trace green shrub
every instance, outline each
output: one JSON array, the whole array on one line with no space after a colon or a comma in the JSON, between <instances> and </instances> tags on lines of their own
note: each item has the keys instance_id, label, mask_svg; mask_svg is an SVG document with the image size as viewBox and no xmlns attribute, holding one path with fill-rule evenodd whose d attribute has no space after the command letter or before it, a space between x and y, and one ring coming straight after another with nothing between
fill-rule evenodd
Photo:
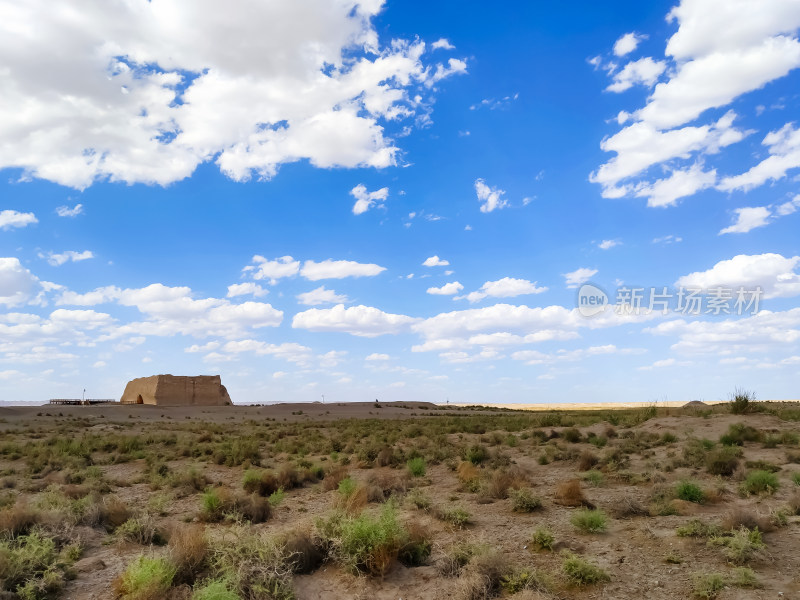
<instances>
[{"instance_id":1,"label":"green shrub","mask_svg":"<svg viewBox=\"0 0 800 600\"><path fill-rule=\"evenodd\" d=\"M561 437L566 441L572 443L579 443L582 439L582 434L578 429L574 428L566 428L561 433Z\"/></svg>"},{"instance_id":2,"label":"green shrub","mask_svg":"<svg viewBox=\"0 0 800 600\"><path fill-rule=\"evenodd\" d=\"M115 535L122 539L143 545L152 545L150 544L162 545L166 543L166 539L163 533L156 523L153 517L146 515L142 515L144 516L131 518L126 521L115 530Z\"/></svg>"},{"instance_id":3,"label":"green shrub","mask_svg":"<svg viewBox=\"0 0 800 600\"><path fill-rule=\"evenodd\" d=\"M731 397L730 402L730 413L739 415L746 414L752 411L754 407L755 397L755 393L741 389L737 389Z\"/></svg>"},{"instance_id":4,"label":"green shrub","mask_svg":"<svg viewBox=\"0 0 800 600\"><path fill-rule=\"evenodd\" d=\"M698 519L693 519L684 525L677 528L676 533L679 537L702 537L707 538L720 535L723 530L719 525L705 522Z\"/></svg>"},{"instance_id":5,"label":"green shrub","mask_svg":"<svg viewBox=\"0 0 800 600\"><path fill-rule=\"evenodd\" d=\"M762 433L758 430L750 426L740 423L730 425L727 433L720 437L720 443L727 446L732 446L734 445L741 446L746 442L757 442L762 440Z\"/></svg>"},{"instance_id":6,"label":"green shrub","mask_svg":"<svg viewBox=\"0 0 800 600\"><path fill-rule=\"evenodd\" d=\"M738 567L732 570L730 580L730 584L736 587L743 588L760 588L762 586L755 573L752 569L745 567Z\"/></svg>"},{"instance_id":7,"label":"green shrub","mask_svg":"<svg viewBox=\"0 0 800 600\"><path fill-rule=\"evenodd\" d=\"M268 500L270 506L274 508L278 506L282 503L285 498L286 494L282 488L279 488L273 492L269 495Z\"/></svg>"},{"instance_id":8,"label":"green shrub","mask_svg":"<svg viewBox=\"0 0 800 600\"><path fill-rule=\"evenodd\" d=\"M539 528L532 533L531 544L535 549L552 551L554 546L555 540L554 536L551 531L545 528Z\"/></svg>"},{"instance_id":9,"label":"green shrub","mask_svg":"<svg viewBox=\"0 0 800 600\"><path fill-rule=\"evenodd\" d=\"M55 541L35 529L30 534L18 537L14 540L0 541L0 590L14 591L21 586L37 587L45 574L52 569L59 556Z\"/></svg>"},{"instance_id":10,"label":"green shrub","mask_svg":"<svg viewBox=\"0 0 800 600\"><path fill-rule=\"evenodd\" d=\"M231 589L230 582L226 579L221 578L205 582L202 586L196 587L192 595L192 600L241 600L241 596Z\"/></svg>"},{"instance_id":11,"label":"green shrub","mask_svg":"<svg viewBox=\"0 0 800 600\"><path fill-rule=\"evenodd\" d=\"M429 538L428 532L418 525L411 524L407 529L407 534L404 542L399 549L398 554L398 558L400 562L409 567L424 565L432 552L432 544Z\"/></svg>"},{"instance_id":12,"label":"green shrub","mask_svg":"<svg viewBox=\"0 0 800 600\"><path fill-rule=\"evenodd\" d=\"M605 482L605 477L603 473L598 470L595 469L588 471L581 476L587 482L593 487L601 487Z\"/></svg>"},{"instance_id":13,"label":"green shrub","mask_svg":"<svg viewBox=\"0 0 800 600\"><path fill-rule=\"evenodd\" d=\"M702 489L697 485L691 482L685 481L681 481L676 486L675 494L677 498L694 503L704 503L705 495Z\"/></svg>"},{"instance_id":14,"label":"green shrub","mask_svg":"<svg viewBox=\"0 0 800 600\"><path fill-rule=\"evenodd\" d=\"M246 526L236 525L228 531L215 546L209 561L211 574L214 578L226 580L231 589L244 598L268 598L272 600L293 600L292 575L293 568L284 551L284 546L271 537Z\"/></svg>"},{"instance_id":15,"label":"green shrub","mask_svg":"<svg viewBox=\"0 0 800 600\"><path fill-rule=\"evenodd\" d=\"M465 453L465 460L470 462L476 465L480 464L489 458L488 451L485 446L478 444L469 447Z\"/></svg>"},{"instance_id":16,"label":"green shrub","mask_svg":"<svg viewBox=\"0 0 800 600\"><path fill-rule=\"evenodd\" d=\"M541 592L547 594L553 585L550 577L545 572L534 569L522 568L524 569L514 569L502 577L501 582L502 589L508 594L517 594L526 590Z\"/></svg>"},{"instance_id":17,"label":"green shrub","mask_svg":"<svg viewBox=\"0 0 800 600\"><path fill-rule=\"evenodd\" d=\"M724 576L718 573L701 573L693 575L693 595L697 598L708 600L713 600L717 595L725 586L725 580Z\"/></svg>"},{"instance_id":18,"label":"green shrub","mask_svg":"<svg viewBox=\"0 0 800 600\"><path fill-rule=\"evenodd\" d=\"M674 443L678 441L678 437L674 434L670 432L665 432L661 437L660 442L663 444L670 444Z\"/></svg>"},{"instance_id":19,"label":"green shrub","mask_svg":"<svg viewBox=\"0 0 800 600\"><path fill-rule=\"evenodd\" d=\"M742 485L743 492L747 494L763 494L761 493L772 494L779 488L779 482L776 475L767 471L759 470L748 473Z\"/></svg>"},{"instance_id":20,"label":"green shrub","mask_svg":"<svg viewBox=\"0 0 800 600\"><path fill-rule=\"evenodd\" d=\"M115 582L115 586L118 596L124 600L146 600L162 598L167 594L176 573L176 568L171 562L164 558L140 556L132 562Z\"/></svg>"},{"instance_id":21,"label":"green shrub","mask_svg":"<svg viewBox=\"0 0 800 600\"><path fill-rule=\"evenodd\" d=\"M512 510L516 512L524 512L529 513L541 508L542 504L541 499L533 494L531 490L526 488L522 488L517 490L511 490L510 494L512 503Z\"/></svg>"},{"instance_id":22,"label":"green shrub","mask_svg":"<svg viewBox=\"0 0 800 600\"><path fill-rule=\"evenodd\" d=\"M570 582L577 585L584 585L602 582L609 581L610 577L605 570L578 556L567 551L564 555L562 566L564 573Z\"/></svg>"},{"instance_id":23,"label":"green shrub","mask_svg":"<svg viewBox=\"0 0 800 600\"><path fill-rule=\"evenodd\" d=\"M800 486L800 472L793 472L791 476L792 481L795 485Z\"/></svg>"},{"instance_id":24,"label":"green shrub","mask_svg":"<svg viewBox=\"0 0 800 600\"><path fill-rule=\"evenodd\" d=\"M604 512L598 509L587 509L583 508L576 511L570 519L570 522L583 533L599 533L604 532L607 528L607 518Z\"/></svg>"},{"instance_id":25,"label":"green shrub","mask_svg":"<svg viewBox=\"0 0 800 600\"><path fill-rule=\"evenodd\" d=\"M203 520L210 521L219 520L222 516L222 512L224 508L225 501L219 489L209 489L202 494L201 499L201 515Z\"/></svg>"},{"instance_id":26,"label":"green shrub","mask_svg":"<svg viewBox=\"0 0 800 600\"><path fill-rule=\"evenodd\" d=\"M705 465L708 472L713 475L728 476L732 475L735 471L739 464L739 457L741 454L741 450L730 446L723 446L723 447L710 451L705 458Z\"/></svg>"},{"instance_id":27,"label":"green shrub","mask_svg":"<svg viewBox=\"0 0 800 600\"><path fill-rule=\"evenodd\" d=\"M413 488L407 495L406 497L409 502L418 509L423 510L428 510L431 506L431 498L418 488Z\"/></svg>"},{"instance_id":28,"label":"green shrub","mask_svg":"<svg viewBox=\"0 0 800 600\"><path fill-rule=\"evenodd\" d=\"M348 569L355 572L364 572L381 577L387 571L392 561L397 558L400 549L407 540L407 532L397 519L397 511L392 504L386 504L378 518L365 514L355 517L346 517L342 515L335 515L326 522L319 522L318 527L332 546L333 555Z\"/></svg>"},{"instance_id":29,"label":"green shrub","mask_svg":"<svg viewBox=\"0 0 800 600\"><path fill-rule=\"evenodd\" d=\"M750 530L745 527L741 527L730 536L716 536L709 539L708 545L719 546L723 548L723 552L727 559L731 562L739 565L744 564L759 554L765 548L760 531L757 529Z\"/></svg>"},{"instance_id":30,"label":"green shrub","mask_svg":"<svg viewBox=\"0 0 800 600\"><path fill-rule=\"evenodd\" d=\"M407 467L410 474L414 477L421 477L425 475L426 471L426 463L424 459L420 457L410 459L407 463Z\"/></svg>"},{"instance_id":31,"label":"green shrub","mask_svg":"<svg viewBox=\"0 0 800 600\"><path fill-rule=\"evenodd\" d=\"M460 529L462 529L471 523L472 516L468 511L461 507L453 506L455 507L439 508L436 513L437 518L454 526Z\"/></svg>"}]
</instances>

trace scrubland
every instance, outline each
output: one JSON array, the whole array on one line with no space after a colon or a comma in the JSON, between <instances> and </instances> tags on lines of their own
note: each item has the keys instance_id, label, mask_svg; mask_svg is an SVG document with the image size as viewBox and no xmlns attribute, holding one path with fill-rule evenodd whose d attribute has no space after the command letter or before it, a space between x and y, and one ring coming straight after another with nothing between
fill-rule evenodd
<instances>
[{"instance_id":1,"label":"scrubland","mask_svg":"<svg viewBox=\"0 0 800 600\"><path fill-rule=\"evenodd\" d=\"M221 600L343 598L385 599L592 598L788 598L800 594L800 405L757 402L747 395L717 406L587 411L524 412L422 405L362 405L358 417L340 418L332 406L238 407L180 411L155 407L42 407L0 410L0 599L27 599Z\"/></svg>"}]
</instances>

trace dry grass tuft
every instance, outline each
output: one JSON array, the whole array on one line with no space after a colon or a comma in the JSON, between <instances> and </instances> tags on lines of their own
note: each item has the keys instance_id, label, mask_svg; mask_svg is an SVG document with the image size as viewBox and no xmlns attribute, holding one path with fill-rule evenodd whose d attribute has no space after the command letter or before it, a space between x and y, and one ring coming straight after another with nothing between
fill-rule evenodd
<instances>
[{"instance_id":1,"label":"dry grass tuft","mask_svg":"<svg viewBox=\"0 0 800 600\"><path fill-rule=\"evenodd\" d=\"M321 566L325 556L320 544L308 531L295 531L288 534L283 543L285 557L287 562L291 567L293 572L297 574L307 574L311 573Z\"/></svg>"},{"instance_id":2,"label":"dry grass tuft","mask_svg":"<svg viewBox=\"0 0 800 600\"><path fill-rule=\"evenodd\" d=\"M18 536L26 534L31 528L39 522L40 518L38 513L32 510L23 504L18 504L9 508L0 511L0 538L5 537L15 538Z\"/></svg>"},{"instance_id":3,"label":"dry grass tuft","mask_svg":"<svg viewBox=\"0 0 800 600\"><path fill-rule=\"evenodd\" d=\"M555 501L558 505L573 507L583 506L592 509L596 507L587 499L582 491L581 484L579 479L572 479L558 484L555 491Z\"/></svg>"},{"instance_id":4,"label":"dry grass tuft","mask_svg":"<svg viewBox=\"0 0 800 600\"><path fill-rule=\"evenodd\" d=\"M774 527L768 518L762 516L747 508L741 506L737 506L728 511L723 518L722 523L722 527L728 530L734 531L744 527L750 530L757 529L762 532L774 531Z\"/></svg>"},{"instance_id":5,"label":"dry grass tuft","mask_svg":"<svg viewBox=\"0 0 800 600\"><path fill-rule=\"evenodd\" d=\"M126 504L116 496L110 496L103 499L103 502L98 506L99 510L98 516L99 522L107 531L112 531L127 521L132 515Z\"/></svg>"},{"instance_id":6,"label":"dry grass tuft","mask_svg":"<svg viewBox=\"0 0 800 600\"><path fill-rule=\"evenodd\" d=\"M650 512L647 508L634 498L624 497L624 498L615 503L611 509L611 513L613 517L618 519L642 516L649 516Z\"/></svg>"},{"instance_id":7,"label":"dry grass tuft","mask_svg":"<svg viewBox=\"0 0 800 600\"><path fill-rule=\"evenodd\" d=\"M330 471L325 477L322 482L323 491L331 491L337 489L341 481L349 476L349 471L347 467L343 466L338 466Z\"/></svg>"},{"instance_id":8,"label":"dry grass tuft","mask_svg":"<svg viewBox=\"0 0 800 600\"><path fill-rule=\"evenodd\" d=\"M466 461L462 461L458 466L456 471L458 479L463 483L469 483L479 478L480 472L478 468L472 462Z\"/></svg>"},{"instance_id":9,"label":"dry grass tuft","mask_svg":"<svg viewBox=\"0 0 800 600\"><path fill-rule=\"evenodd\" d=\"M492 552L474 556L466 566L459 580L456 596L460 600L486 600L496 597L501 593L503 577L509 572L508 561L498 553Z\"/></svg>"},{"instance_id":10,"label":"dry grass tuft","mask_svg":"<svg viewBox=\"0 0 800 600\"><path fill-rule=\"evenodd\" d=\"M599 460L596 454L595 454L589 450L584 450L579 457L577 466L579 471L587 471L591 469L598 464Z\"/></svg>"},{"instance_id":11,"label":"dry grass tuft","mask_svg":"<svg viewBox=\"0 0 800 600\"><path fill-rule=\"evenodd\" d=\"M508 497L510 489L518 490L528 484L528 478L519 468L514 467L502 470L494 472L486 488L486 494L492 498L497 499L504 499Z\"/></svg>"},{"instance_id":12,"label":"dry grass tuft","mask_svg":"<svg viewBox=\"0 0 800 600\"><path fill-rule=\"evenodd\" d=\"M192 584L205 567L208 556L208 544L203 527L199 525L182 525L175 528L170 535L168 546L168 552L171 562L177 567L176 582Z\"/></svg>"}]
</instances>

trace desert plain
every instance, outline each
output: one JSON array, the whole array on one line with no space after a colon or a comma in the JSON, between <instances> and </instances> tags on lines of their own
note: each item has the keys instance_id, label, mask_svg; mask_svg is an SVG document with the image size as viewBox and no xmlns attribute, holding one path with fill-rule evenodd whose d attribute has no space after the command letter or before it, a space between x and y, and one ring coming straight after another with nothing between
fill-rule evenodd
<instances>
[{"instance_id":1,"label":"desert plain","mask_svg":"<svg viewBox=\"0 0 800 600\"><path fill-rule=\"evenodd\" d=\"M711 598L792 598L800 595L800 403L755 402L747 395L744 402L611 409L526 411L497 407L438 406L425 403L352 403L217 407L103 406L0 407L0 599L242 600L247 599L382 599Z\"/></svg>"}]
</instances>

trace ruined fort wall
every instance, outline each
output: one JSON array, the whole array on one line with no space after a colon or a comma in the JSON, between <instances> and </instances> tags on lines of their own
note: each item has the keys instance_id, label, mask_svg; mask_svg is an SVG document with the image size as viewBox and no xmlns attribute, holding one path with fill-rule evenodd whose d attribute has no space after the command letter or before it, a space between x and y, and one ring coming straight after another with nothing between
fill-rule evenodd
<instances>
[{"instance_id":1,"label":"ruined fort wall","mask_svg":"<svg viewBox=\"0 0 800 600\"><path fill-rule=\"evenodd\" d=\"M138 378L128 382L121 398L121 403L128 404L140 404L138 403L153 405L157 404L156 397L156 393L159 376L151 376L149 377Z\"/></svg>"},{"instance_id":2,"label":"ruined fort wall","mask_svg":"<svg viewBox=\"0 0 800 600\"><path fill-rule=\"evenodd\" d=\"M132 380L128 383L121 399L122 403L134 404L138 403L165 406L215 406L232 404L226 389L221 383L220 375L204 376L189 376L157 375Z\"/></svg>"}]
</instances>

